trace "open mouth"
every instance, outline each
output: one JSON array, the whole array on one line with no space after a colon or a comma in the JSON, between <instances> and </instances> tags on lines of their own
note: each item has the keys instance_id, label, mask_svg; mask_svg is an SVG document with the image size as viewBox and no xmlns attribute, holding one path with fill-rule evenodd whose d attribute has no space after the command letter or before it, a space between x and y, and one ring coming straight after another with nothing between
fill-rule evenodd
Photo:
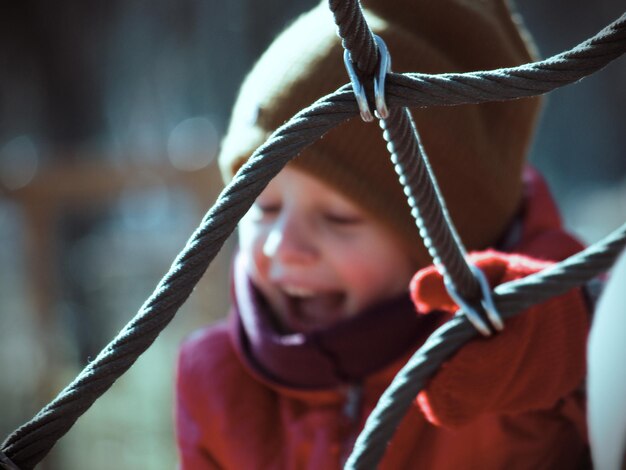
<instances>
[{"instance_id":1,"label":"open mouth","mask_svg":"<svg viewBox=\"0 0 626 470\"><path fill-rule=\"evenodd\" d=\"M285 287L283 290L286 301L286 318L284 319L288 328L297 331L304 332L325 327L344 317L346 310L345 306L346 296L344 292L340 291L328 291L320 292L302 288L290 287Z\"/></svg>"}]
</instances>

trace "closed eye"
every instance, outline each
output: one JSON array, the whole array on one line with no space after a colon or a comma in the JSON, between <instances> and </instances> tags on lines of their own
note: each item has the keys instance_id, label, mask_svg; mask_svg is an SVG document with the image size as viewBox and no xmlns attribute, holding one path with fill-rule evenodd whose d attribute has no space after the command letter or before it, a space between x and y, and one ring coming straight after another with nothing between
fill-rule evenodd
<instances>
[{"instance_id":1,"label":"closed eye","mask_svg":"<svg viewBox=\"0 0 626 470\"><path fill-rule=\"evenodd\" d=\"M252 215L252 220L258 221L258 222L271 220L278 216L281 209L281 205L277 203L264 203L257 201L251 206L250 212L251 217Z\"/></svg>"},{"instance_id":2,"label":"closed eye","mask_svg":"<svg viewBox=\"0 0 626 470\"><path fill-rule=\"evenodd\" d=\"M360 216L344 214L330 213L324 214L324 219L328 222L335 225L350 226L357 225L363 222L363 220Z\"/></svg>"},{"instance_id":3,"label":"closed eye","mask_svg":"<svg viewBox=\"0 0 626 470\"><path fill-rule=\"evenodd\" d=\"M258 202L255 204L260 211L264 214L269 215L277 214L280 212L281 208L280 204L274 203L269 204L267 203L258 203Z\"/></svg>"}]
</instances>

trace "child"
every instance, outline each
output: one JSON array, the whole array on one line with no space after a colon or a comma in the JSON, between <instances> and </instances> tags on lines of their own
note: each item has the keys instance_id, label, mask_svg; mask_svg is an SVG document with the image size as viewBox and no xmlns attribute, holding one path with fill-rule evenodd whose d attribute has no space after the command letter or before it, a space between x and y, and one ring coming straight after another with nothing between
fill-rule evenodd
<instances>
[{"instance_id":1,"label":"child","mask_svg":"<svg viewBox=\"0 0 626 470\"><path fill-rule=\"evenodd\" d=\"M397 371L434 330L455 311L421 241L377 126L354 119L334 129L286 166L266 188L239 225L239 250L233 263L232 308L228 320L195 333L182 346L178 363L176 415L177 439L183 469L269 469L337 469L344 463L365 421ZM438 371L403 419L382 460L381 469L421 468L428 469L579 468L587 459L584 412L579 391L585 372L585 343L588 326L587 310L580 291L573 291L512 318L496 337L471 341ZM539 105L537 98L483 105L415 110L413 114L456 227L475 261L494 285L534 272L579 250L581 245L561 230L558 213L539 175L523 166ZM471 1L404 1L364 2L369 25L387 42L395 71L460 72L514 66L534 60L524 31L500 0ZM302 16L276 39L252 70L241 89L219 159L226 182L273 130L302 108L347 82L340 42L325 2Z\"/></svg>"}]
</instances>

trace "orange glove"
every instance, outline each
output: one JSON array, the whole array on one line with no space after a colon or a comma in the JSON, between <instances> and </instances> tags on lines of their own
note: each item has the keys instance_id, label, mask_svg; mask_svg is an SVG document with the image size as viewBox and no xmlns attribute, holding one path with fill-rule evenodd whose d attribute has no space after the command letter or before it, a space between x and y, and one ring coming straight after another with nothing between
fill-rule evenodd
<instances>
[{"instance_id":1,"label":"orange glove","mask_svg":"<svg viewBox=\"0 0 626 470\"><path fill-rule=\"evenodd\" d=\"M506 321L504 330L492 337L473 339L444 364L417 398L418 403L428 420L434 424L453 427L463 424L483 414L513 413L552 408L563 397L574 391L581 383L585 374L585 350L589 321L586 304L578 288L565 294L533 307ZM492 287L539 271L553 263L521 255L505 254L490 250L469 255L470 261L483 271ZM445 290L442 276L431 266L416 273L411 283L411 296L420 314L426 314L434 310L443 310L452 313L458 309Z\"/></svg>"}]
</instances>

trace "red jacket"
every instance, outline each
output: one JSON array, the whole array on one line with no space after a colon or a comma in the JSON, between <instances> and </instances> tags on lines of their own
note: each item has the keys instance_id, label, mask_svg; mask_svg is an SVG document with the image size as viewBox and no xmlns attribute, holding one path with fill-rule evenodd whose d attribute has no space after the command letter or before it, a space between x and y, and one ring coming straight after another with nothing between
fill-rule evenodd
<instances>
[{"instance_id":1,"label":"red jacket","mask_svg":"<svg viewBox=\"0 0 626 470\"><path fill-rule=\"evenodd\" d=\"M380 466L384 469L579 469L587 454L584 406L579 388L585 373L585 345L588 326L587 309L581 292L576 290L534 308L507 322L505 330L494 338L473 340L447 362L405 416L389 445ZM367 376L358 387L346 385L320 390L310 390L282 385L273 377L266 376L239 344L241 332L234 320L200 330L185 341L180 350L176 389L176 431L182 469L339 469L350 452L354 441L383 391L410 355L424 341L423 334L403 357ZM543 182L535 173L528 173L521 229L510 251L540 260L558 260L578 251L582 246L562 231L557 211Z\"/></svg>"}]
</instances>

